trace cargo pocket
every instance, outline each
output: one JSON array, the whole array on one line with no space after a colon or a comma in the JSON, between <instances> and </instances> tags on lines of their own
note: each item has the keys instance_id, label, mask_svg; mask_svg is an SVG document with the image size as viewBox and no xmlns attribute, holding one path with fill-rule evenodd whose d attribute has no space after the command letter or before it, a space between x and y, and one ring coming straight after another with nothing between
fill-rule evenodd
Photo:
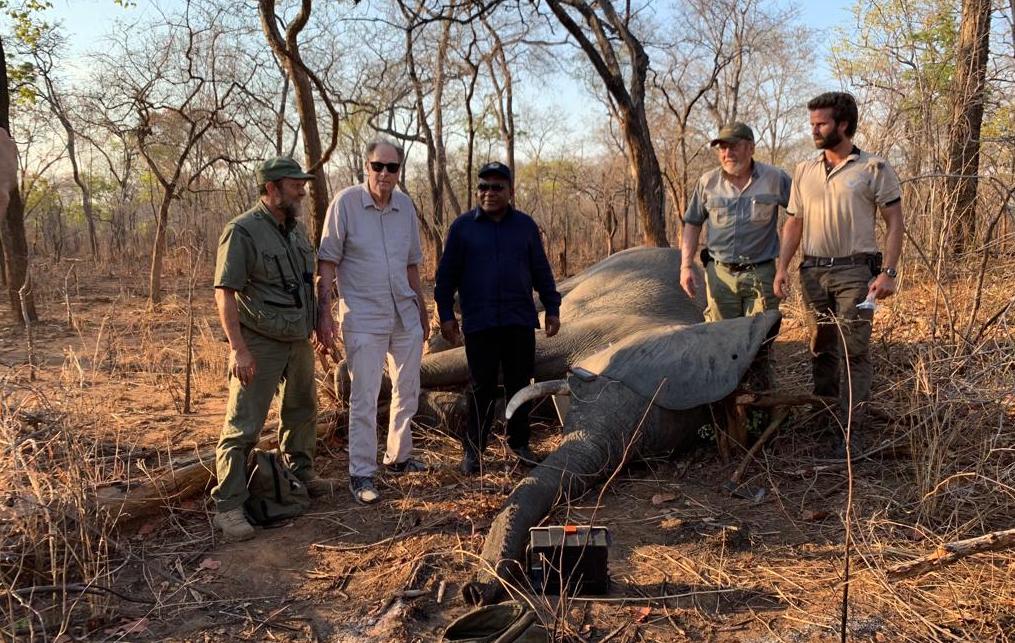
<instances>
[{"instance_id":1,"label":"cargo pocket","mask_svg":"<svg viewBox=\"0 0 1015 643\"><path fill-rule=\"evenodd\" d=\"M258 329L266 336L283 341L306 339L304 328L305 311L281 302L270 302L266 301L258 313Z\"/></svg>"}]
</instances>

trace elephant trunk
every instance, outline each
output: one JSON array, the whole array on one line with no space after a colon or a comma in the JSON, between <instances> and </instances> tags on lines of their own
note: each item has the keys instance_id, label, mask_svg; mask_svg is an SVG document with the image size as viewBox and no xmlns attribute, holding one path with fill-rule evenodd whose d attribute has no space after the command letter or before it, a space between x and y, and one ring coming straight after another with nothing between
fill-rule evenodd
<instances>
[{"instance_id":1,"label":"elephant trunk","mask_svg":"<svg viewBox=\"0 0 1015 643\"><path fill-rule=\"evenodd\" d=\"M560 379L531 384L517 392L508 403L505 409L505 416L509 420L521 405L531 400L540 399L547 396L554 395L566 395L570 394L570 389L566 380Z\"/></svg>"},{"instance_id":2,"label":"elephant trunk","mask_svg":"<svg viewBox=\"0 0 1015 643\"><path fill-rule=\"evenodd\" d=\"M664 419L673 413L650 405L649 400L617 382L601 379L591 383L571 382L576 396L567 417L566 434L559 447L531 472L514 490L492 524L481 555L487 566L474 581L463 588L464 599L473 604L486 604L494 601L501 595L501 582L516 582L525 577L522 563L530 529L546 516L558 501L569 502L580 496L591 486L608 476L636 452L646 456L641 444L661 445L680 441L660 439L660 428L670 425ZM596 399L595 405L584 401Z\"/></svg>"}]
</instances>

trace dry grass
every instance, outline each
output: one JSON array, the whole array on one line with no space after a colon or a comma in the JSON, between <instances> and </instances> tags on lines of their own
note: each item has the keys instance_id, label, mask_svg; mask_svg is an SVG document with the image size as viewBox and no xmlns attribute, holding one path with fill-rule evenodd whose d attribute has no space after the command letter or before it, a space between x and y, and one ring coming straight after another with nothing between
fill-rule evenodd
<instances>
[{"instance_id":1,"label":"dry grass","mask_svg":"<svg viewBox=\"0 0 1015 643\"><path fill-rule=\"evenodd\" d=\"M19 353L8 353L0 421L0 484L6 490L0 512L1 637L51 640L62 633L115 640L142 618L145 626L126 638L185 639L241 637L246 639L433 640L452 617L466 610L457 591L481 564L477 556L491 519L523 472L509 464L495 444L484 476L470 480L457 475L458 446L453 438L430 431L419 441L424 457L440 467L427 475L384 479L385 504L363 509L342 495L286 528L260 533L257 547L229 548L215 542L204 499L171 502L166 517L155 523L114 526L114 518L97 513L91 498L97 484L136 480L214 443L224 399L224 355L212 309L204 300L196 317L193 390L197 415L180 414L186 357L186 264L182 261L173 290L157 312L150 312L126 275L70 284L74 327L65 328L63 268L38 280L44 318L37 335L48 352L31 384ZM1015 511L1015 343L1009 281L1015 262L991 264L978 297L978 273L954 274L946 284L911 267L901 295L877 312L875 331L874 453L856 463L851 478L841 466L828 461L828 435L820 418L799 411L749 470L750 482L770 490L766 502L756 505L721 494L714 484L730 472L708 447L675 462L641 464L613 481L598 504L593 493L555 511L549 521L595 519L613 530L611 601L529 597L561 640L809 640L839 638L846 486L852 484L851 534L853 547L848 633L857 640L1007 640L1015 626L1015 556L1010 551L981 554L924 576L895 582L884 571L893 564L930 551L939 543L1010 527ZM790 302L777 354L780 387L806 391L810 377L798 302ZM318 460L323 469L342 479L346 459L338 444L324 443ZM551 450L558 437L541 432L539 450ZM656 506L650 499L661 492L676 497ZM218 572L201 566L206 557L223 564ZM3 337L16 347L19 337L12 329ZM110 591L150 602L133 604ZM977 319L968 323L977 298Z\"/></svg>"}]
</instances>

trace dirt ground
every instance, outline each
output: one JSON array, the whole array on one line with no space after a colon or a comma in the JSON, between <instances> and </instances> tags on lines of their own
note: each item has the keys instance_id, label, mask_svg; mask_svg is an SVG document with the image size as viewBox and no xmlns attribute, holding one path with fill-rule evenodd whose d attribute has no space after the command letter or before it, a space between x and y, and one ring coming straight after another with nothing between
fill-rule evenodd
<instances>
[{"instance_id":1,"label":"dirt ground","mask_svg":"<svg viewBox=\"0 0 1015 643\"><path fill-rule=\"evenodd\" d=\"M739 462L722 463L710 442L671 460L636 464L574 505L556 509L545 524L598 524L610 529L610 593L602 598L532 596L561 641L794 641L841 639L847 495L851 494L851 556L847 630L850 640L1003 640L1015 630L1015 565L1004 554L983 554L920 578L889 581L885 568L932 550L941 538L897 498L914 484L912 422L879 402L865 441L877 451L853 465L851 478L844 464L834 459L834 436L825 418L797 409L748 471L747 483L766 492L759 502L733 497L719 488ZM225 545L212 529L208 495L169 500L155 517L123 521L111 534L110 570L99 584L112 590L93 600L89 619L73 621L60 635L69 640L276 641L436 641L450 621L468 611L460 590L476 569L485 534L500 505L526 471L507 459L502 441L488 449L483 475L471 478L458 474L459 448L453 436L421 431L417 438L419 456L433 466L431 473L379 478L383 501L375 507L358 506L343 487L335 497L317 499L308 515L259 532L252 542ZM177 274L173 292L156 312L147 311L144 298L126 286L131 277L99 268L71 287L65 302L62 277L37 291L42 322L34 326L35 380L27 364L26 336L5 310L0 341L6 407L73 430L76 440L89 445L96 485L136 480L207 454L217 440L225 399L225 350L206 283L195 291L195 361L190 412L183 413L188 310L186 280ZM878 312L876 400L893 399L902 352L920 335L919 321L891 311ZM789 392L806 392L810 365L799 310L790 304L776 350L778 377ZM338 425L334 436L320 443L316 465L322 474L347 480L347 457ZM536 427L534 450L547 454L559 439L559 427L547 422ZM993 400L1007 421L1013 417L1011 400ZM997 479L1010 480L1011 468L1002 468ZM322 393L322 411L335 403Z\"/></svg>"}]
</instances>

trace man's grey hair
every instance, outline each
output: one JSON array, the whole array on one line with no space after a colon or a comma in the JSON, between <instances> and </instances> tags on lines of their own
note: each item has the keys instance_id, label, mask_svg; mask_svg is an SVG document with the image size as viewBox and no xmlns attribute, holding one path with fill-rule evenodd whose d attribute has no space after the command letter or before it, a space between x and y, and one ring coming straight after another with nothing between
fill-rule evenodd
<instances>
[{"instance_id":1,"label":"man's grey hair","mask_svg":"<svg viewBox=\"0 0 1015 643\"><path fill-rule=\"evenodd\" d=\"M402 163L404 159L404 149L400 146L389 139L383 138L376 138L369 142L366 147L366 157L368 161L378 146L389 146L395 150L398 158L398 162Z\"/></svg>"}]
</instances>

